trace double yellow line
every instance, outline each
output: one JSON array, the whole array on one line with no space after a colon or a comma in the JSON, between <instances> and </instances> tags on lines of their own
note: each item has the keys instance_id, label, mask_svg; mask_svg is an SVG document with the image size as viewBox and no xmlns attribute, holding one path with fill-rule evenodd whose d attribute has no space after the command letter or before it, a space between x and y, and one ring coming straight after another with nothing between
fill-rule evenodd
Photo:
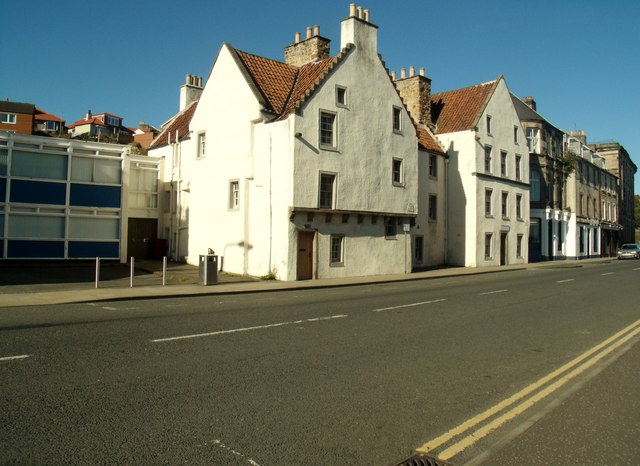
<instances>
[{"instance_id":1,"label":"double yellow line","mask_svg":"<svg viewBox=\"0 0 640 466\"><path fill-rule=\"evenodd\" d=\"M454 443L436 455L439 460L447 461L520 414L560 388L583 372L590 368L609 354L629 341L640 333L640 319L609 338L547 375L508 398L434 439L421 446L417 451L423 453L429 453L440 447L453 441ZM511 408L486 424L478 427L483 422L499 414L507 408ZM555 379L555 381L530 397L525 398Z\"/></svg>"}]
</instances>

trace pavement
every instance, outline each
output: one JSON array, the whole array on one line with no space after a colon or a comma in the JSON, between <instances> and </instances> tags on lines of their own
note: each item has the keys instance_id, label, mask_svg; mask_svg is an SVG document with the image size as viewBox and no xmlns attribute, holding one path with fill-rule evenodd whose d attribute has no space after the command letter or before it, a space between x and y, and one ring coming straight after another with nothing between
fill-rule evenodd
<instances>
[{"instance_id":1,"label":"pavement","mask_svg":"<svg viewBox=\"0 0 640 466\"><path fill-rule=\"evenodd\" d=\"M289 290L347 286L415 280L444 278L458 276L541 268L573 268L610 261L616 258L599 258L595 259L572 260L474 268L468 267L440 267L411 273L298 281L279 281L219 272L216 285L200 285L198 267L182 263L168 262L163 278L163 266L161 261L136 261L132 281L130 265L113 262L101 262L99 278L96 288L96 265L94 261L0 261L0 308L12 307L167 297L178 297Z\"/></svg>"}]
</instances>

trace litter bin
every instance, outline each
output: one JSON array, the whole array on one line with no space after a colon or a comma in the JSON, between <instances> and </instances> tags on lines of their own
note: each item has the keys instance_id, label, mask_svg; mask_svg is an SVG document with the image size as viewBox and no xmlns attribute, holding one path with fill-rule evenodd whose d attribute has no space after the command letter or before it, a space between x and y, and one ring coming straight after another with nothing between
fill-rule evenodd
<instances>
[{"instance_id":1,"label":"litter bin","mask_svg":"<svg viewBox=\"0 0 640 466\"><path fill-rule=\"evenodd\" d=\"M216 284L217 282L218 256L214 255L207 254L205 255L199 255L199 285L209 285Z\"/></svg>"}]
</instances>

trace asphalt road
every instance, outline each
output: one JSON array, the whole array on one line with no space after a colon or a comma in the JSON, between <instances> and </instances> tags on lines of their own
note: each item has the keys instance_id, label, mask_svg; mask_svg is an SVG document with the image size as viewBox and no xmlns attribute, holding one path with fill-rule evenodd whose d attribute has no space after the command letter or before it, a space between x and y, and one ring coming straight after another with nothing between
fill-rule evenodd
<instances>
[{"instance_id":1,"label":"asphalt road","mask_svg":"<svg viewBox=\"0 0 640 466\"><path fill-rule=\"evenodd\" d=\"M638 337L640 314L640 263L615 261L574 268L543 268L484 275L367 286L194 298L141 300L0 310L0 464L152 464L291 465L395 464L465 422L473 427L433 448L429 453L435 457L459 446L459 439L484 426L488 432L447 459L454 464L637 464L640 410L638 403ZM530 393L476 425L469 420L528 388ZM578 358L583 359L542 386L538 381ZM489 429L491 420L512 410L517 413ZM519 403L535 395L542 399L518 411ZM592 364L574 376L569 371L587 362ZM615 340L607 340L626 327L627 331ZM600 344L599 353L586 353Z\"/></svg>"}]
</instances>

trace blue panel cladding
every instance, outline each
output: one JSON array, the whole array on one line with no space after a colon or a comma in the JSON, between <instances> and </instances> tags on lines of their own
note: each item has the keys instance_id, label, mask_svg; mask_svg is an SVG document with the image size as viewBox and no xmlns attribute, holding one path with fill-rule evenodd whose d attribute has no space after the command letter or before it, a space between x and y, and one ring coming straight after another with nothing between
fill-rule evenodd
<instances>
[{"instance_id":1,"label":"blue panel cladding","mask_svg":"<svg viewBox=\"0 0 640 466\"><path fill-rule=\"evenodd\" d=\"M6 185L7 181L6 178L0 178L0 203L4 203L6 200Z\"/></svg>"},{"instance_id":2,"label":"blue panel cladding","mask_svg":"<svg viewBox=\"0 0 640 466\"><path fill-rule=\"evenodd\" d=\"M51 204L54 205L65 205L66 201L66 184L62 183L56 183L36 181L18 180L13 179L10 183L10 201L17 203Z\"/></svg>"},{"instance_id":3,"label":"blue panel cladding","mask_svg":"<svg viewBox=\"0 0 640 466\"><path fill-rule=\"evenodd\" d=\"M64 241L44 241L22 240L9 240L7 250L7 258L64 258Z\"/></svg>"},{"instance_id":4,"label":"blue panel cladding","mask_svg":"<svg viewBox=\"0 0 640 466\"><path fill-rule=\"evenodd\" d=\"M119 259L119 243L115 242L89 242L69 241L68 257L71 259L79 259L94 258L98 257L102 258L115 259Z\"/></svg>"},{"instance_id":5,"label":"blue panel cladding","mask_svg":"<svg viewBox=\"0 0 640 466\"><path fill-rule=\"evenodd\" d=\"M71 184L70 205L73 206L96 207L104 207L119 208L121 205L121 187L80 184Z\"/></svg>"}]
</instances>

